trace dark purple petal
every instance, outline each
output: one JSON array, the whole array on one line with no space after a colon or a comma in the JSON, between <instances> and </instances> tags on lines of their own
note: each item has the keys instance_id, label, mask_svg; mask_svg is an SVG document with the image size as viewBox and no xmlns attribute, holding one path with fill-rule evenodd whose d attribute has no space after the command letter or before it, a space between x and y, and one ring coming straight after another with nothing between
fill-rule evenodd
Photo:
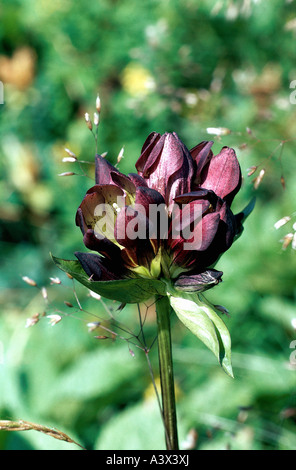
<instances>
[{"instance_id":1,"label":"dark purple petal","mask_svg":"<svg viewBox=\"0 0 296 470\"><path fill-rule=\"evenodd\" d=\"M116 218L114 234L116 239L119 244L127 248L137 245L139 240L145 240L149 239L149 220L143 210L136 210L130 206L126 206L122 208Z\"/></svg>"},{"instance_id":2,"label":"dark purple petal","mask_svg":"<svg viewBox=\"0 0 296 470\"><path fill-rule=\"evenodd\" d=\"M178 290L189 292L199 292L207 290L213 287L222 281L223 272L212 269L210 269L203 272L196 274L190 274L180 275L173 285Z\"/></svg>"},{"instance_id":3,"label":"dark purple petal","mask_svg":"<svg viewBox=\"0 0 296 470\"><path fill-rule=\"evenodd\" d=\"M213 191L221 198L227 201L229 205L230 205L235 195L241 187L241 172L239 163L234 150L227 147L223 147L220 153L212 158L202 172L200 182L200 186Z\"/></svg>"},{"instance_id":4,"label":"dark purple petal","mask_svg":"<svg viewBox=\"0 0 296 470\"><path fill-rule=\"evenodd\" d=\"M169 225L169 220L167 210L163 196L153 189L146 187L138 187L136 192L135 209L140 210L147 218L149 229L147 232L147 238L153 241L154 245L153 245L156 252L158 251L159 244L162 239L167 237Z\"/></svg>"},{"instance_id":5,"label":"dark purple petal","mask_svg":"<svg viewBox=\"0 0 296 470\"><path fill-rule=\"evenodd\" d=\"M152 243L148 240L138 240L136 244L135 242L132 247L123 248L121 252L121 257L124 264L128 269L132 269L139 266L143 266L149 269L151 263L155 255L155 250L154 252Z\"/></svg>"},{"instance_id":6,"label":"dark purple petal","mask_svg":"<svg viewBox=\"0 0 296 470\"><path fill-rule=\"evenodd\" d=\"M121 173L112 171L111 173L112 181L122 189L128 193L130 195L134 195L136 191L136 187L129 177Z\"/></svg>"},{"instance_id":7,"label":"dark purple petal","mask_svg":"<svg viewBox=\"0 0 296 470\"><path fill-rule=\"evenodd\" d=\"M95 180L97 185L102 185L111 184L113 183L112 179L111 172L115 172L119 173L119 172L116 168L100 155L97 154L95 158Z\"/></svg>"},{"instance_id":8,"label":"dark purple petal","mask_svg":"<svg viewBox=\"0 0 296 470\"><path fill-rule=\"evenodd\" d=\"M92 251L96 251L110 259L120 257L120 252L121 252L120 248L111 241L106 238L98 238L96 237L93 229L88 229L84 235L83 240L85 246Z\"/></svg>"},{"instance_id":9,"label":"dark purple petal","mask_svg":"<svg viewBox=\"0 0 296 470\"><path fill-rule=\"evenodd\" d=\"M222 204L220 206L220 200L218 204L215 209L219 212L220 218L220 226L219 230L220 236L220 240L225 240L225 247L224 251L230 247L233 242L235 236L237 231L237 227L236 220L231 210L228 205L225 201L221 201Z\"/></svg>"},{"instance_id":10,"label":"dark purple petal","mask_svg":"<svg viewBox=\"0 0 296 470\"><path fill-rule=\"evenodd\" d=\"M196 164L195 177L194 186L198 185L200 182L200 176L201 172L204 167L210 160L213 156L213 151L212 153L211 148L214 142L212 141L204 141L195 146L192 150L191 148L190 153L192 157Z\"/></svg>"},{"instance_id":11,"label":"dark purple petal","mask_svg":"<svg viewBox=\"0 0 296 470\"><path fill-rule=\"evenodd\" d=\"M119 279L123 278L126 273L126 270L120 260L116 263L117 264L108 262L105 258L95 254L90 253L86 253L76 252L75 255L81 264L84 270L89 277L94 281L107 281Z\"/></svg>"},{"instance_id":12,"label":"dark purple petal","mask_svg":"<svg viewBox=\"0 0 296 470\"><path fill-rule=\"evenodd\" d=\"M76 213L76 225L80 227L82 234L84 235L88 228L83 216L83 213L81 207L79 207Z\"/></svg>"},{"instance_id":13,"label":"dark purple petal","mask_svg":"<svg viewBox=\"0 0 296 470\"><path fill-rule=\"evenodd\" d=\"M85 226L92 228L95 226L97 219L96 213L97 209L100 205L104 205L112 207L112 205L117 203L124 197L124 193L122 189L115 185L96 185L89 189L86 194L76 213L76 224L81 227L84 227L85 232ZM82 220L82 215L83 217L83 223Z\"/></svg>"},{"instance_id":14,"label":"dark purple petal","mask_svg":"<svg viewBox=\"0 0 296 470\"><path fill-rule=\"evenodd\" d=\"M149 209L150 205L164 205L165 203L163 196L158 192L155 190L148 187L138 187L136 191L135 203L144 207L147 215L147 217L149 213Z\"/></svg>"},{"instance_id":15,"label":"dark purple petal","mask_svg":"<svg viewBox=\"0 0 296 470\"><path fill-rule=\"evenodd\" d=\"M139 175L135 173L129 173L128 176L135 186L136 188L141 187L147 187L147 183L144 178L143 178Z\"/></svg>"},{"instance_id":16,"label":"dark purple petal","mask_svg":"<svg viewBox=\"0 0 296 470\"><path fill-rule=\"evenodd\" d=\"M206 200L198 199L192 201L187 204L183 205L181 208L177 206L174 209L172 215L172 229L182 232L186 228L200 220L201 218L210 207L210 202Z\"/></svg>"},{"instance_id":17,"label":"dark purple petal","mask_svg":"<svg viewBox=\"0 0 296 470\"><path fill-rule=\"evenodd\" d=\"M208 252L209 248L217 235L217 231L219 226L220 218L219 213L209 213L204 216L201 221L199 221L191 232L184 235L184 230L180 236L169 240L169 245L172 257L174 261L177 265L186 267L187 266L208 266L213 263L204 264L204 259L207 256L203 254ZM202 253L202 257L203 263L198 263Z\"/></svg>"},{"instance_id":18,"label":"dark purple petal","mask_svg":"<svg viewBox=\"0 0 296 470\"><path fill-rule=\"evenodd\" d=\"M145 177L149 176L149 170L155 162L159 155L162 150L165 138L166 137L154 132L149 135L144 144L142 148L141 154L135 165L137 170L141 176Z\"/></svg>"},{"instance_id":19,"label":"dark purple petal","mask_svg":"<svg viewBox=\"0 0 296 470\"><path fill-rule=\"evenodd\" d=\"M167 205L170 206L173 204L173 199L178 195L191 190L191 183L194 172L194 162L188 150L175 133L166 133L161 136L157 133L149 137L143 147L141 156L137 162L136 167L140 175L145 178L149 187L159 192L164 198Z\"/></svg>"},{"instance_id":20,"label":"dark purple petal","mask_svg":"<svg viewBox=\"0 0 296 470\"><path fill-rule=\"evenodd\" d=\"M216 205L217 199L217 198L216 194L212 191L207 189L201 188L200 188L195 191L193 191L189 193L185 193L178 196L174 198L174 201L179 204L186 204L193 201L200 199L204 199L209 200L212 204Z\"/></svg>"},{"instance_id":21,"label":"dark purple petal","mask_svg":"<svg viewBox=\"0 0 296 470\"><path fill-rule=\"evenodd\" d=\"M198 251L205 251L209 247L213 240L216 235L219 225L220 221L220 217L219 213L210 213L205 215L202 220L199 224L201 224L201 228L202 238L200 248L198 248ZM200 227L198 226L195 230L194 237L198 238Z\"/></svg>"},{"instance_id":22,"label":"dark purple petal","mask_svg":"<svg viewBox=\"0 0 296 470\"><path fill-rule=\"evenodd\" d=\"M178 137L174 132L173 138L170 133L169 136L166 140L164 148L164 155L167 147L168 158L163 158L163 171L166 171L168 176L167 183L167 187L165 191L165 197L168 207L172 206L173 201L178 195L186 193L191 190L191 184L194 171L194 167L192 158L188 150Z\"/></svg>"}]
</instances>

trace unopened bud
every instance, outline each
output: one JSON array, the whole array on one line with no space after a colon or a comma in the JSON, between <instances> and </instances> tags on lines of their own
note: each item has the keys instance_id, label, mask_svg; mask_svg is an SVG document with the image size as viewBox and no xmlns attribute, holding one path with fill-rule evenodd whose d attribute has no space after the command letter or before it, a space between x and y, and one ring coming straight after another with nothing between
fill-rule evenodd
<instances>
[{"instance_id":1,"label":"unopened bud","mask_svg":"<svg viewBox=\"0 0 296 470\"><path fill-rule=\"evenodd\" d=\"M101 155L102 158L105 158L107 156L108 152L103 152Z\"/></svg>"},{"instance_id":2,"label":"unopened bud","mask_svg":"<svg viewBox=\"0 0 296 470\"><path fill-rule=\"evenodd\" d=\"M135 354L133 350L129 348L129 352L132 357L135 357Z\"/></svg>"},{"instance_id":3,"label":"unopened bud","mask_svg":"<svg viewBox=\"0 0 296 470\"><path fill-rule=\"evenodd\" d=\"M47 300L48 299L48 295L47 291L45 287L42 287L41 291L42 297L45 299L43 300Z\"/></svg>"},{"instance_id":4,"label":"unopened bud","mask_svg":"<svg viewBox=\"0 0 296 470\"><path fill-rule=\"evenodd\" d=\"M61 284L61 280L57 277L53 278L54 277L50 277L51 283L52 284Z\"/></svg>"},{"instance_id":5,"label":"unopened bud","mask_svg":"<svg viewBox=\"0 0 296 470\"><path fill-rule=\"evenodd\" d=\"M102 297L98 294L90 290L89 292L91 297L96 298L94 299L100 300L101 298Z\"/></svg>"},{"instance_id":6,"label":"unopened bud","mask_svg":"<svg viewBox=\"0 0 296 470\"><path fill-rule=\"evenodd\" d=\"M290 216L286 216L282 218L275 223L274 226L275 229L278 229L284 225L291 220L291 217Z\"/></svg>"},{"instance_id":7,"label":"unopened bud","mask_svg":"<svg viewBox=\"0 0 296 470\"><path fill-rule=\"evenodd\" d=\"M37 286L37 283L33 280L27 276L23 276L22 279L25 282L29 285L33 286Z\"/></svg>"},{"instance_id":8,"label":"unopened bud","mask_svg":"<svg viewBox=\"0 0 296 470\"><path fill-rule=\"evenodd\" d=\"M64 157L62 160L62 162L66 163L69 162L69 163L76 162L77 160L76 158L72 157Z\"/></svg>"},{"instance_id":9,"label":"unopened bud","mask_svg":"<svg viewBox=\"0 0 296 470\"><path fill-rule=\"evenodd\" d=\"M247 172L248 171L247 177L248 176L250 176L254 174L258 167L256 166L250 166L252 167L248 168Z\"/></svg>"},{"instance_id":10,"label":"unopened bud","mask_svg":"<svg viewBox=\"0 0 296 470\"><path fill-rule=\"evenodd\" d=\"M100 322L91 322L87 324L88 330L90 332L91 332L98 328L100 324Z\"/></svg>"},{"instance_id":11,"label":"unopened bud","mask_svg":"<svg viewBox=\"0 0 296 470\"><path fill-rule=\"evenodd\" d=\"M76 160L77 160L77 156L70 150L71 149L65 148L65 150L69 156Z\"/></svg>"},{"instance_id":12,"label":"unopened bud","mask_svg":"<svg viewBox=\"0 0 296 470\"><path fill-rule=\"evenodd\" d=\"M99 95L97 95L96 102L96 109L99 114L101 111L101 101Z\"/></svg>"},{"instance_id":13,"label":"unopened bud","mask_svg":"<svg viewBox=\"0 0 296 470\"><path fill-rule=\"evenodd\" d=\"M60 176L64 177L67 176L72 176L77 174L73 172L64 172L60 174L57 175Z\"/></svg>"},{"instance_id":14,"label":"unopened bud","mask_svg":"<svg viewBox=\"0 0 296 470\"><path fill-rule=\"evenodd\" d=\"M32 326L36 324L39 320L39 313L36 314L32 316L33 317L27 319L26 322L26 323L25 327L27 328Z\"/></svg>"},{"instance_id":15,"label":"unopened bud","mask_svg":"<svg viewBox=\"0 0 296 470\"><path fill-rule=\"evenodd\" d=\"M228 135L231 133L231 130L227 128L221 127L216 128L212 127L206 129L207 133L210 134L221 136Z\"/></svg>"},{"instance_id":16,"label":"unopened bud","mask_svg":"<svg viewBox=\"0 0 296 470\"><path fill-rule=\"evenodd\" d=\"M284 236L285 237L281 240L282 242L282 249L285 250L289 245L292 242L294 235L293 233L289 233Z\"/></svg>"},{"instance_id":17,"label":"unopened bud","mask_svg":"<svg viewBox=\"0 0 296 470\"><path fill-rule=\"evenodd\" d=\"M90 117L88 113L85 113L85 121L89 130L92 130L92 123Z\"/></svg>"},{"instance_id":18,"label":"unopened bud","mask_svg":"<svg viewBox=\"0 0 296 470\"><path fill-rule=\"evenodd\" d=\"M124 152L124 148L123 146L119 153L117 159L118 164L121 160L122 160Z\"/></svg>"},{"instance_id":19,"label":"unopened bud","mask_svg":"<svg viewBox=\"0 0 296 470\"><path fill-rule=\"evenodd\" d=\"M263 178L265 174L265 169L262 169L257 177L255 178L254 183L254 188L257 189L262 181Z\"/></svg>"},{"instance_id":20,"label":"unopened bud","mask_svg":"<svg viewBox=\"0 0 296 470\"><path fill-rule=\"evenodd\" d=\"M280 179L281 183L281 184L284 190L286 187L285 180L283 176L282 175Z\"/></svg>"},{"instance_id":21,"label":"unopened bud","mask_svg":"<svg viewBox=\"0 0 296 470\"><path fill-rule=\"evenodd\" d=\"M57 314L53 314L51 315L47 315L47 318L49 318L51 326L52 325L53 326L60 322L62 319L63 318L59 315Z\"/></svg>"},{"instance_id":22,"label":"unopened bud","mask_svg":"<svg viewBox=\"0 0 296 470\"><path fill-rule=\"evenodd\" d=\"M97 126L99 125L99 115L98 113L94 113L94 125Z\"/></svg>"}]
</instances>

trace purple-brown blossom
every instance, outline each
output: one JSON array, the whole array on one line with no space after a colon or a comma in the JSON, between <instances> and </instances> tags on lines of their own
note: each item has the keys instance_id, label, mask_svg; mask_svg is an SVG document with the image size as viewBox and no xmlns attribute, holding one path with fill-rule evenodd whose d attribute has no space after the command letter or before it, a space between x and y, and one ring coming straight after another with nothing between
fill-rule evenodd
<instances>
[{"instance_id":1,"label":"purple-brown blossom","mask_svg":"<svg viewBox=\"0 0 296 470\"><path fill-rule=\"evenodd\" d=\"M229 249L235 237L241 230L241 216L232 214L231 204L241 185L241 171L237 158L233 149L224 146L216 156L212 150L213 142L202 142L189 151L184 144L175 133L151 133L146 140L136 165L137 172L125 175L98 154L96 158L96 184L89 189L77 211L76 223L81 229L85 246L94 253L75 253L88 276L95 281L115 280L136 277L154 278L171 280L177 289L190 291L202 291L220 282L223 273L212 268L222 254Z\"/></svg>"}]
</instances>

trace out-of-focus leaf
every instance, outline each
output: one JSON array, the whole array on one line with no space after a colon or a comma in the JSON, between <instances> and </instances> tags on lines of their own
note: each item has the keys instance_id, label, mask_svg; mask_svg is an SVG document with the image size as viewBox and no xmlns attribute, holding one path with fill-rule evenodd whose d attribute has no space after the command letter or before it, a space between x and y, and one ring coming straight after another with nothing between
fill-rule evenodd
<instances>
[{"instance_id":1,"label":"out-of-focus leaf","mask_svg":"<svg viewBox=\"0 0 296 470\"><path fill-rule=\"evenodd\" d=\"M142 370L142 363L138 360L138 356L132 358L126 346L111 345L106 349L99 348L84 354L81 358L75 361L67 371L63 371L55 388L48 396L48 400L49 406L55 405L56 401L71 398L75 400L87 400L104 396L113 393L117 390L123 392L125 386L129 389L131 380L136 380Z\"/></svg>"},{"instance_id":2,"label":"out-of-focus leaf","mask_svg":"<svg viewBox=\"0 0 296 470\"><path fill-rule=\"evenodd\" d=\"M119 449L128 450L132 449L137 450L165 450L164 435L164 431L160 415L160 411L157 404L156 398L151 398L145 401L127 407L122 412L115 416L108 422L105 425L97 440L95 447L96 450L114 450ZM184 437L185 433L183 424L180 420L179 427L179 435L181 442Z\"/></svg>"}]
</instances>

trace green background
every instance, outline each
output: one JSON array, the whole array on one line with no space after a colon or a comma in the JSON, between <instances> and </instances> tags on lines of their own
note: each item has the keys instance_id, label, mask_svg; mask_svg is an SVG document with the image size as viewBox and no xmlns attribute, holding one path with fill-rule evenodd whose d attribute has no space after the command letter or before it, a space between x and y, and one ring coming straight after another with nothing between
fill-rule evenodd
<instances>
[{"instance_id":1,"label":"green background","mask_svg":"<svg viewBox=\"0 0 296 470\"><path fill-rule=\"evenodd\" d=\"M84 121L84 112L94 115L97 92L102 100L98 145L99 152L108 152L107 159L115 165L122 146L125 154L118 167L124 173L133 171L143 143L150 132L176 131L189 149L202 140L215 140L214 153L226 144L236 149L244 177L243 186L233 205L234 213L243 208L255 194L257 198L255 210L246 222L244 234L221 259L217 267L224 272L224 282L207 294L210 300L226 307L231 314L225 321L231 334L234 380L224 373L210 352L174 317L172 330L179 428L181 447L186 448L190 434L196 434L195 449L296 449L295 344L295 252L290 244L284 251L281 240L288 233L293 233L295 198L296 109L290 84L296 77L295 45L296 33L295 1L266 0L248 1L105 0L89 2L65 0L37 1L2 0L0 11L0 78L4 86L4 104L0 104L0 235L0 419L21 419L56 428L68 434L88 449L164 449L163 431L144 352L133 344L119 338L114 341L94 338L105 331L90 332L87 323L102 317L108 319L108 309L124 326L139 335L138 309L134 305L117 312L118 304L91 298L86 288L76 285L77 295L85 312L78 311L72 282L53 265L50 255L73 259L73 251L84 251L81 234L74 221L76 210L88 188L92 185L93 164L62 163L68 147L83 161L94 162L95 142ZM1 431L0 449L77 449L75 445L59 441L35 431L21 432ZM156 333L153 308L142 307L142 314L147 313L144 329L147 345L152 343ZM25 328L27 319L38 313L52 314L63 311L63 320L52 327L46 317L33 326ZM220 137L207 134L208 127L223 127L232 131ZM155 342L149 355L157 379L157 350ZM287 215L293 217L288 224L276 231L273 223ZM265 174L258 188L254 189L254 179L264 167ZM26 275L38 282L38 288L29 286L21 279ZM49 277L60 277L62 285L51 285ZM72 170L80 176L62 177L57 175ZM258 164L257 172L248 177L248 168ZM41 286L48 290L47 304L40 291Z\"/></svg>"}]
</instances>

